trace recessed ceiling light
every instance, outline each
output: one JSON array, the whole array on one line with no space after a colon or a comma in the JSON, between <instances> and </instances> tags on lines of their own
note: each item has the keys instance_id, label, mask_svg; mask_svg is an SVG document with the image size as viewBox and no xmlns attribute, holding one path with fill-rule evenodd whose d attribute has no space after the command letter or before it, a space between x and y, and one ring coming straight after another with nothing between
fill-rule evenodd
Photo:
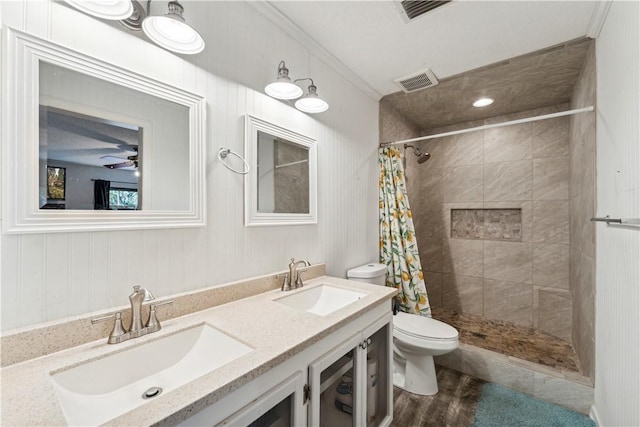
<instances>
[{"instance_id":1,"label":"recessed ceiling light","mask_svg":"<svg viewBox=\"0 0 640 427\"><path fill-rule=\"evenodd\" d=\"M494 100L490 98L483 97L475 101L473 104L474 107L484 107L490 105L494 102Z\"/></svg>"}]
</instances>

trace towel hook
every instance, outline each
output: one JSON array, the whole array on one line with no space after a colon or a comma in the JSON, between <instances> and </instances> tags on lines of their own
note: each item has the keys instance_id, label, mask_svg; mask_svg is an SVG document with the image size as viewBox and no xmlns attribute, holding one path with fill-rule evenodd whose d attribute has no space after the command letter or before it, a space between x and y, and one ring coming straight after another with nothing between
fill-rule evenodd
<instances>
[{"instance_id":1,"label":"towel hook","mask_svg":"<svg viewBox=\"0 0 640 427\"><path fill-rule=\"evenodd\" d=\"M248 162L241 156L237 153L227 148L221 147L218 152L218 160L222 162L225 167L235 173L242 174L247 174L250 169ZM225 160L230 154L235 156L239 159L244 163L244 167L243 171L235 169L228 164Z\"/></svg>"}]
</instances>

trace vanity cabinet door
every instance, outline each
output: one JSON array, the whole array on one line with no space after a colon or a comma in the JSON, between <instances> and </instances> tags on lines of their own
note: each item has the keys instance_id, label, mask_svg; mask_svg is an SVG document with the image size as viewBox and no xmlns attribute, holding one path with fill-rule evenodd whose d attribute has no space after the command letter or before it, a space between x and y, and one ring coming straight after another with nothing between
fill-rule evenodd
<instances>
[{"instance_id":1,"label":"vanity cabinet door","mask_svg":"<svg viewBox=\"0 0 640 427\"><path fill-rule=\"evenodd\" d=\"M310 401L308 419L310 427L367 427L388 426L392 419L392 400L393 396L391 362L391 341L392 343L391 312L372 323L369 327L348 339L309 365L309 375Z\"/></svg>"},{"instance_id":2,"label":"vanity cabinet door","mask_svg":"<svg viewBox=\"0 0 640 427\"><path fill-rule=\"evenodd\" d=\"M237 412L217 425L233 427L239 426L260 427L297 427L305 424L305 414L303 403L303 393L304 381L302 372L298 372L257 399L253 401Z\"/></svg>"},{"instance_id":3,"label":"vanity cabinet door","mask_svg":"<svg viewBox=\"0 0 640 427\"><path fill-rule=\"evenodd\" d=\"M354 335L309 365L309 396L308 425L314 427L338 427L359 426L363 425L362 414L354 405L358 404L357 398L359 384L357 374L358 370L357 347L362 342L361 333Z\"/></svg>"},{"instance_id":4,"label":"vanity cabinet door","mask_svg":"<svg viewBox=\"0 0 640 427\"><path fill-rule=\"evenodd\" d=\"M393 401L392 366L392 334L391 313L373 324L363 332L363 337L367 337L363 341L364 345L359 347L362 358L364 384L362 386L365 395L366 427L389 426L392 420Z\"/></svg>"}]
</instances>

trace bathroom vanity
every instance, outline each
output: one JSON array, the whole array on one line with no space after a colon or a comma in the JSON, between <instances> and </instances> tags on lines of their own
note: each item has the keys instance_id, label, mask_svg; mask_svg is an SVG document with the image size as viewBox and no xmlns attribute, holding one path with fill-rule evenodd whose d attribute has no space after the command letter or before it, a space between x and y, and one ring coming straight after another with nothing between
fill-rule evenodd
<instances>
[{"instance_id":1,"label":"bathroom vanity","mask_svg":"<svg viewBox=\"0 0 640 427\"><path fill-rule=\"evenodd\" d=\"M107 344L106 338L3 368L2 425L65 425L69 424L150 425L218 425L331 426L386 426L392 421L391 348L392 336L390 300L397 290L324 276L308 281L303 288L288 292L274 290L163 322L160 332L114 345ZM93 401L95 408L87 411Z\"/></svg>"}]
</instances>

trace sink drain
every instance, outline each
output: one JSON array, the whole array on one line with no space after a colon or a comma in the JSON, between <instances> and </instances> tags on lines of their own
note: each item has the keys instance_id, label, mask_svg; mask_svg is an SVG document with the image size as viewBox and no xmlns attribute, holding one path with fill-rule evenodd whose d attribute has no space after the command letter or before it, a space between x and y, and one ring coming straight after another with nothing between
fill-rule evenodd
<instances>
[{"instance_id":1,"label":"sink drain","mask_svg":"<svg viewBox=\"0 0 640 427\"><path fill-rule=\"evenodd\" d=\"M148 399L153 398L161 394L163 390L162 388L158 387L151 387L142 394L142 398L144 399Z\"/></svg>"}]
</instances>

